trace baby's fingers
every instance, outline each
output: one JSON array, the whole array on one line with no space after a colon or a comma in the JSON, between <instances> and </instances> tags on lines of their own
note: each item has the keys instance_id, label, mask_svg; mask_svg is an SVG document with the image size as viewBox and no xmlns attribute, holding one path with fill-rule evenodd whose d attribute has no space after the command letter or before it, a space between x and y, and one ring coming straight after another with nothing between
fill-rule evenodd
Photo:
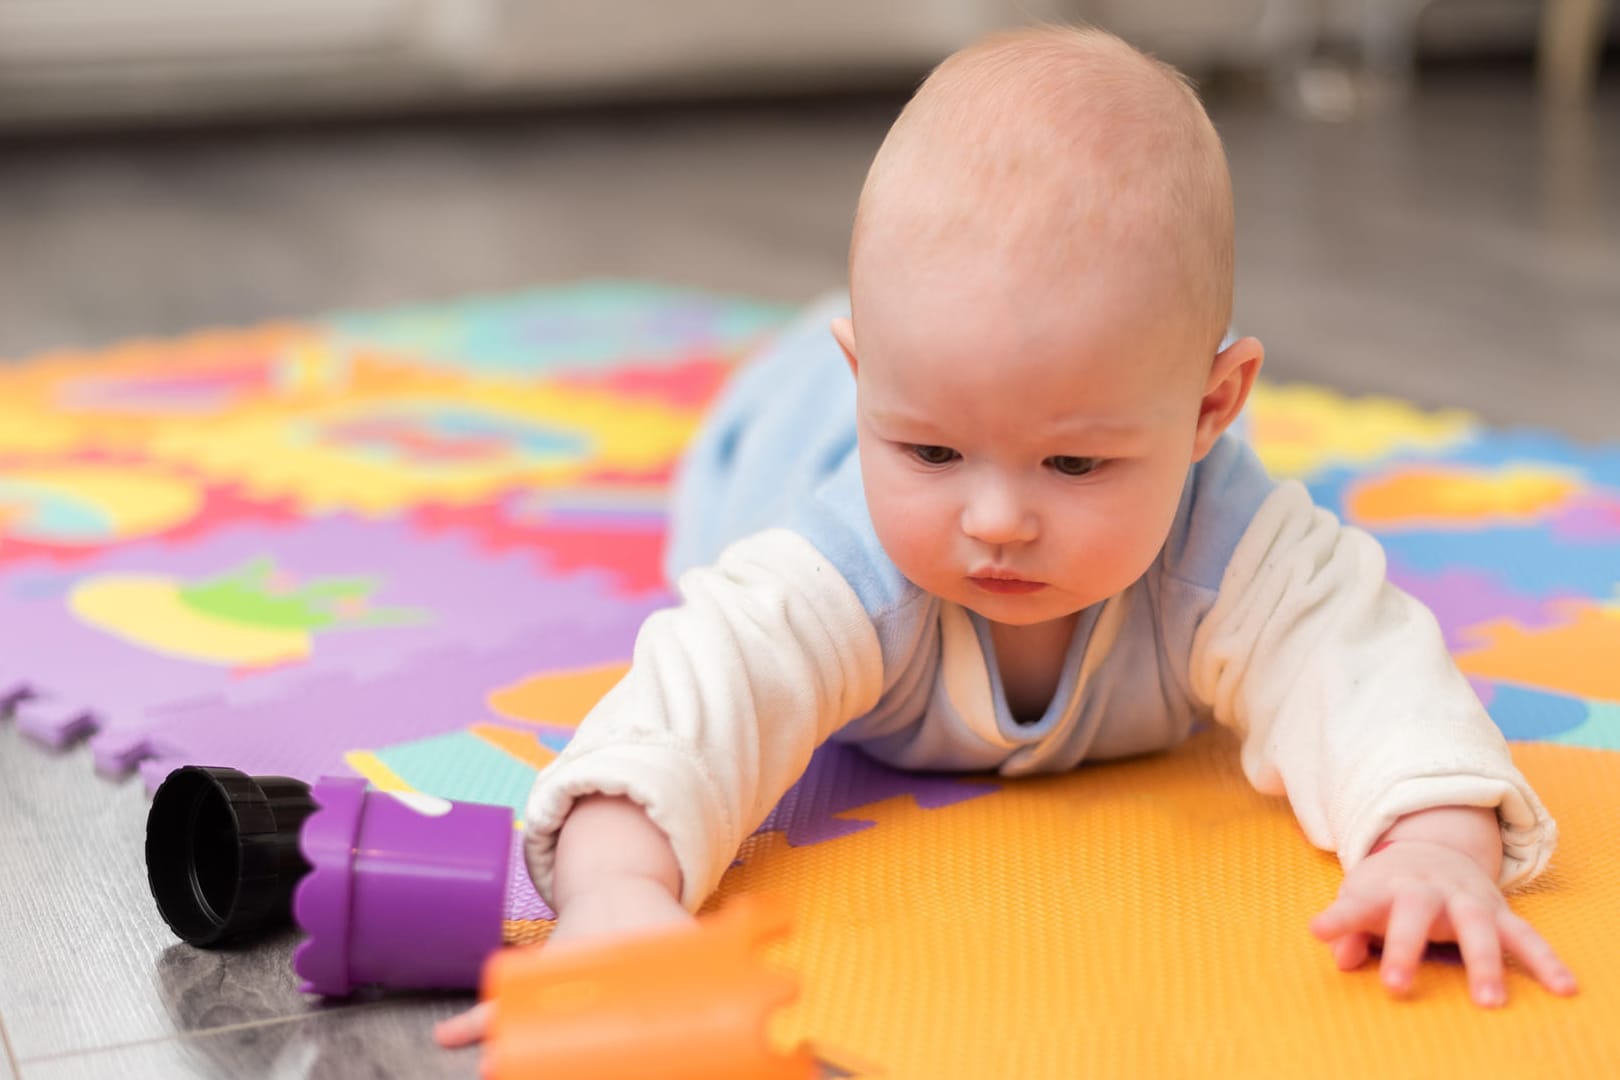
<instances>
[{"instance_id":1,"label":"baby's fingers","mask_svg":"<svg viewBox=\"0 0 1620 1080\"><path fill-rule=\"evenodd\" d=\"M1476 1004L1485 1007L1497 1007L1505 1002L1501 938L1494 910L1466 897L1456 897L1448 906L1448 913L1469 980L1471 996Z\"/></svg>"},{"instance_id":2,"label":"baby's fingers","mask_svg":"<svg viewBox=\"0 0 1620 1080\"><path fill-rule=\"evenodd\" d=\"M1410 989L1418 966L1427 947L1431 928L1444 907L1441 895L1426 888L1401 892L1392 906L1384 939L1380 969L1381 977L1387 988L1396 993L1405 993Z\"/></svg>"},{"instance_id":3,"label":"baby's fingers","mask_svg":"<svg viewBox=\"0 0 1620 1080\"><path fill-rule=\"evenodd\" d=\"M1354 933L1370 933L1377 935L1382 933L1389 908L1389 900L1364 896L1341 896L1328 907L1311 919L1308 925L1310 932L1320 940L1327 942Z\"/></svg>"},{"instance_id":4,"label":"baby's fingers","mask_svg":"<svg viewBox=\"0 0 1620 1080\"><path fill-rule=\"evenodd\" d=\"M1336 964L1341 971L1351 971L1360 967L1366 960L1369 954L1369 937L1366 933L1352 932L1332 941L1330 948Z\"/></svg>"},{"instance_id":5,"label":"baby's fingers","mask_svg":"<svg viewBox=\"0 0 1620 1080\"><path fill-rule=\"evenodd\" d=\"M1511 911L1504 910L1495 918L1502 938L1510 952L1520 960L1535 978L1551 992L1566 996L1576 992L1577 984L1574 975L1560 959L1552 948L1530 923Z\"/></svg>"},{"instance_id":6,"label":"baby's fingers","mask_svg":"<svg viewBox=\"0 0 1620 1080\"><path fill-rule=\"evenodd\" d=\"M435 1040L442 1046L448 1048L459 1048L479 1042L484 1038L492 1009L492 1003L484 1002L437 1025L434 1031Z\"/></svg>"}]
</instances>

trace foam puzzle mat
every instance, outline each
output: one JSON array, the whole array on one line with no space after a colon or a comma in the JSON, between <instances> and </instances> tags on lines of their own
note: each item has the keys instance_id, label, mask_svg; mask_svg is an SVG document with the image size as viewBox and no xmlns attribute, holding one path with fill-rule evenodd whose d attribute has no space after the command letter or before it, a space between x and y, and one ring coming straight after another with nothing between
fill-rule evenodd
<instances>
[{"instance_id":1,"label":"foam puzzle mat","mask_svg":"<svg viewBox=\"0 0 1620 1080\"><path fill-rule=\"evenodd\" d=\"M156 785L177 763L227 764L252 773L362 775L378 788L520 807L532 779L626 666L639 621L670 599L659 572L667 478L704 408L736 363L793 314L776 305L645 284L589 281L496 298L145 341L0 365L0 700L13 721L48 747L88 738L96 768ZM779 1035L807 1039L844 1074L879 1077L1612 1075L1620 1070L1620 936L1611 932L1620 897L1620 445L1578 445L1543 432L1492 430L1468 415L1262 382L1246 413L1247 432L1273 473L1303 479L1318 500L1382 540L1393 580L1434 608L1451 649L1556 817L1564 839L1550 872L1515 900L1578 972L1582 994L1557 1001L1513 972L1507 1009L1485 1014L1469 1005L1461 966L1436 949L1411 1002L1391 1003L1371 968L1344 976L1304 928L1337 888L1337 864L1301 839L1285 804L1247 788L1230 738L1210 730L1170 753L1034 780L896 773L847 748L827 747L740 854L719 895L768 890L791 901L797 929L771 956L800 975L803 997L778 1018ZM520 871L509 887L508 939L543 938L549 914Z\"/></svg>"}]
</instances>

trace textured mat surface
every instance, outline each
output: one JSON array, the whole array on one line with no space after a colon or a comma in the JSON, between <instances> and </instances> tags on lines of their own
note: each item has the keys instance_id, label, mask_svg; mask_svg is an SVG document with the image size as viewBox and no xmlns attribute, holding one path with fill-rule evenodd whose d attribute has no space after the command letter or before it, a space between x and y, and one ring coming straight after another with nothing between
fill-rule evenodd
<instances>
[{"instance_id":1,"label":"textured mat surface","mask_svg":"<svg viewBox=\"0 0 1620 1080\"><path fill-rule=\"evenodd\" d=\"M16 702L16 722L46 744L91 737L98 767L158 782L174 764L197 762L303 776L352 771L385 788L519 806L532 779L625 664L639 620L669 598L657 574L668 471L729 366L790 313L751 302L642 285L592 282L467 303L129 344L90 355L56 355L0 369L0 699ZM1301 840L1285 807L1246 788L1226 738L1212 731L1173 754L1033 782L895 773L843 748L827 748L743 852L722 891L768 887L794 900L800 929L778 954L802 973L806 997L783 1020L851 1072L887 1076L1448 1075L1469 1067L1581 1074L1620 1060L1620 1035L1597 1019L1620 1004L1606 931L1620 888L1620 753L1620 444L1582 448L1543 433L1488 431L1468 417L1304 388L1260 386L1245 419L1271 470L1305 480L1319 500L1381 537L1394 579L1433 606L1457 657L1561 823L1565 840L1550 875L1519 901L1578 970L1584 994L1556 1003L1516 978L1510 1008L1489 1016L1467 1006L1460 968L1442 958L1426 967L1416 1002L1389 1004L1370 972L1342 977L1303 926L1335 889L1336 866ZM511 882L508 939L540 938L548 913L520 874Z\"/></svg>"},{"instance_id":2,"label":"textured mat surface","mask_svg":"<svg viewBox=\"0 0 1620 1080\"><path fill-rule=\"evenodd\" d=\"M1488 1014L1469 1003L1462 966L1444 958L1423 965L1412 1001L1391 1002L1372 968L1341 975L1304 925L1333 895L1340 875L1335 860L1304 843L1285 805L1253 794L1236 765L1236 742L1214 730L1167 755L1007 785L993 795L930 810L899 797L860 811L875 827L822 844L792 848L780 833L754 838L722 890L769 890L795 899L799 928L776 959L804 976L804 994L784 1026L827 1047L829 1059L876 1062L867 1075L894 1077L1398 1077L1611 1075L1620 1059L1620 1039L1610 1018L1620 997L1620 949L1611 924L1620 899L1620 828L1613 809L1620 764L1612 752L1543 744L1519 746L1515 757L1558 812L1565 839L1555 867L1515 902L1573 964L1584 983L1576 999L1555 999L1512 971L1507 1008Z\"/></svg>"}]
</instances>

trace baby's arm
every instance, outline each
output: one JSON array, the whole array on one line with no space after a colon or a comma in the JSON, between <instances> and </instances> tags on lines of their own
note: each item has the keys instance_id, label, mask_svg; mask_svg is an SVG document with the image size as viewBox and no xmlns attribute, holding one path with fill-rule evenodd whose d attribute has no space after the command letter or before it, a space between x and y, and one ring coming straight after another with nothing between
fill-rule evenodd
<instances>
[{"instance_id":1,"label":"baby's arm","mask_svg":"<svg viewBox=\"0 0 1620 1080\"><path fill-rule=\"evenodd\" d=\"M800 776L814 748L839 727L875 706L882 684L882 657L876 631L855 592L813 546L795 534L776 529L737 542L711 567L691 571L680 580L683 604L651 616L639 634L631 669L591 712L559 758L541 773L530 796L525 852L536 886L558 917L548 948L625 935L688 921L734 858L738 846ZM435 1034L443 1046L459 1046L480 1040L490 1015L487 1003L441 1024Z\"/></svg>"},{"instance_id":2,"label":"baby's arm","mask_svg":"<svg viewBox=\"0 0 1620 1080\"><path fill-rule=\"evenodd\" d=\"M550 939L552 943L631 933L691 920L681 901L681 871L668 838L635 802L622 797L594 795L577 800L559 832L553 872L552 899L558 919Z\"/></svg>"},{"instance_id":3,"label":"baby's arm","mask_svg":"<svg viewBox=\"0 0 1620 1080\"><path fill-rule=\"evenodd\" d=\"M549 950L573 942L653 930L690 921L691 917L680 902L681 874L666 835L653 824L637 804L618 796L586 796L575 803L558 837L553 874L553 904L559 919L545 946ZM485 1002L436 1026L435 1037L444 1047L455 1048L483 1041L490 1018L491 1003Z\"/></svg>"},{"instance_id":4,"label":"baby's arm","mask_svg":"<svg viewBox=\"0 0 1620 1080\"><path fill-rule=\"evenodd\" d=\"M1344 965L1363 961L1369 936L1386 938L1384 974L1395 990L1406 986L1424 941L1458 939L1480 1003L1499 1000L1501 947L1519 955L1549 988L1566 993L1574 984L1538 935L1508 909L1501 891L1528 880L1544 867L1556 840L1556 826L1512 761L1505 741L1448 655L1433 613L1387 582L1382 550L1372 538L1313 505L1299 484L1283 484L1264 502L1230 562L1216 602L1194 635L1191 673L1196 693L1213 707L1217 719L1243 735L1243 768L1259 790L1286 795L1311 842L1337 852L1347 872L1340 899L1312 925Z\"/></svg>"},{"instance_id":5,"label":"baby's arm","mask_svg":"<svg viewBox=\"0 0 1620 1080\"><path fill-rule=\"evenodd\" d=\"M680 872L680 902L694 912L714 888L744 839L753 832L802 773L814 749L840 727L877 704L884 671L877 632L853 588L807 540L787 530L769 530L736 542L714 564L681 577L682 604L650 616L638 636L630 671L598 702L559 757L539 775L528 802L525 856L541 897L555 903L554 862L560 832L578 800L591 795L621 796L636 804L667 839Z\"/></svg>"}]
</instances>

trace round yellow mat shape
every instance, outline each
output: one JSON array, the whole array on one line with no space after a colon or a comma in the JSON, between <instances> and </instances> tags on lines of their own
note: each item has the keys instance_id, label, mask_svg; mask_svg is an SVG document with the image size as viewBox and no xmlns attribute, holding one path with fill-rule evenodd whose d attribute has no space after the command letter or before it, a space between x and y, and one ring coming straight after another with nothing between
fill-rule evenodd
<instances>
[{"instance_id":1,"label":"round yellow mat shape","mask_svg":"<svg viewBox=\"0 0 1620 1080\"><path fill-rule=\"evenodd\" d=\"M803 997L779 1019L778 1035L809 1039L827 1060L862 1077L939 1078L1616 1076L1620 1074L1620 815L1620 753L1541 744L1516 745L1515 758L1560 821L1563 841L1550 871L1513 901L1572 965L1583 985L1577 998L1556 999L1510 967L1507 1007L1487 1012L1470 1004L1461 965L1430 960L1407 1001L1389 997L1372 966L1341 974L1305 923L1332 899L1341 876L1336 860L1307 844L1283 801L1254 793L1238 769L1236 743L1212 729L1172 753L1002 785L1001 791L940 809L922 809L904 797L860 809L876 826L850 836L794 849L778 833L753 837L715 902L742 890L787 896L797 913L793 937L773 949L772 960L798 973Z\"/></svg>"}]
</instances>

